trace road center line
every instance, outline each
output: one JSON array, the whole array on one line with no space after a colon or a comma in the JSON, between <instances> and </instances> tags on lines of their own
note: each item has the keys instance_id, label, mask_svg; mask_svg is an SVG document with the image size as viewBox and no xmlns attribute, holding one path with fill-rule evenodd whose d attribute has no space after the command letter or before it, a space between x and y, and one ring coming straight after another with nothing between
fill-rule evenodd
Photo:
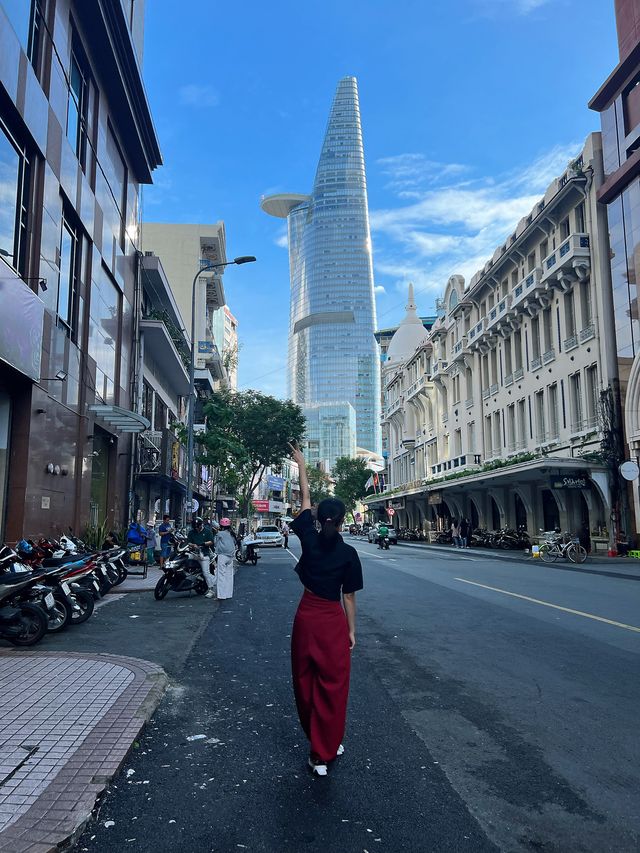
<instances>
[{"instance_id":1,"label":"road center line","mask_svg":"<svg viewBox=\"0 0 640 853\"><path fill-rule=\"evenodd\" d=\"M568 613L601 622L633 632L640 633L640 627L634 626L608 619L603 617L569 608L534 598L476 582L461 578L454 578L458 581L485 589L555 609Z\"/></svg>"}]
</instances>

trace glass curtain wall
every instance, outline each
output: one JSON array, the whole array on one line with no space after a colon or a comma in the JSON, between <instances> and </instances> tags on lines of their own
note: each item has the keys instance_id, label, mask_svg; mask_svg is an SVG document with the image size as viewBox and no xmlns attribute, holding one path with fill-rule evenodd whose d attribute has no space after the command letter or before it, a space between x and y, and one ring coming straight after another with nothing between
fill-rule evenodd
<instances>
[{"instance_id":1,"label":"glass curtain wall","mask_svg":"<svg viewBox=\"0 0 640 853\"><path fill-rule=\"evenodd\" d=\"M357 446L380 452L379 362L374 333L376 323L373 287L373 273L363 146L356 78L348 77L339 83L331 111L311 198L289 214L291 297L289 366L291 398L301 405L328 402L349 402L356 411Z\"/></svg>"}]
</instances>

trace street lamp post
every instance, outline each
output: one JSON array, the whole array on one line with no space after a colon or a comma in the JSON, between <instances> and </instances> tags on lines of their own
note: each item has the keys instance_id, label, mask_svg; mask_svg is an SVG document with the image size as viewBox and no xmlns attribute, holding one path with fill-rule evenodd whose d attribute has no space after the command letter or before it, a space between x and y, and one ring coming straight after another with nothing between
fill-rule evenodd
<instances>
[{"instance_id":1,"label":"street lamp post","mask_svg":"<svg viewBox=\"0 0 640 853\"><path fill-rule=\"evenodd\" d=\"M234 264L239 265L256 261L255 256L240 256L231 261L219 263L209 264L199 269L194 277L192 287L191 326L189 385L188 409L187 424L187 474L185 510L183 514L185 527L189 513L193 519L193 497L192 493L193 481L194 441L193 433L195 402L195 321L196 299L196 285L199 278L205 273Z\"/></svg>"}]
</instances>

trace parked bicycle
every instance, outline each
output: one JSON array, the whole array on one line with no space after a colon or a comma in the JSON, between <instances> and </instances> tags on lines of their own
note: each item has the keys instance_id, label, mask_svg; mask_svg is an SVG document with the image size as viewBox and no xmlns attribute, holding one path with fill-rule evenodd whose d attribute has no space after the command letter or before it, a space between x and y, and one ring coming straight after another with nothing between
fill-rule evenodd
<instances>
[{"instance_id":1,"label":"parked bicycle","mask_svg":"<svg viewBox=\"0 0 640 853\"><path fill-rule=\"evenodd\" d=\"M555 562L559 559L567 559L571 562L576 563L584 563L588 555L586 550L580 543L579 538L565 533L545 540L540 547L540 555L543 561L548 563Z\"/></svg>"}]
</instances>

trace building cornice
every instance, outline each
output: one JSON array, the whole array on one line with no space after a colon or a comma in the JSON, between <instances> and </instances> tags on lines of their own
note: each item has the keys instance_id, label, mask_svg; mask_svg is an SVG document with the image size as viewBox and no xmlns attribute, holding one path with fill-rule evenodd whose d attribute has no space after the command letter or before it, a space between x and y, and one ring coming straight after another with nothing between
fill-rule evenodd
<instances>
[{"instance_id":1,"label":"building cornice","mask_svg":"<svg viewBox=\"0 0 640 853\"><path fill-rule=\"evenodd\" d=\"M620 62L588 103L589 108L595 111L601 112L607 108L620 92L634 77L640 66L640 41L625 58Z\"/></svg>"},{"instance_id":2,"label":"building cornice","mask_svg":"<svg viewBox=\"0 0 640 853\"><path fill-rule=\"evenodd\" d=\"M153 122L140 68L120 0L97 0L97 2L76 4L76 14L83 27L83 35L99 73L100 88L107 93L109 107L121 136L127 140L126 150L136 178L141 183L151 183L153 170L162 164L162 157L156 132Z\"/></svg>"}]
</instances>

